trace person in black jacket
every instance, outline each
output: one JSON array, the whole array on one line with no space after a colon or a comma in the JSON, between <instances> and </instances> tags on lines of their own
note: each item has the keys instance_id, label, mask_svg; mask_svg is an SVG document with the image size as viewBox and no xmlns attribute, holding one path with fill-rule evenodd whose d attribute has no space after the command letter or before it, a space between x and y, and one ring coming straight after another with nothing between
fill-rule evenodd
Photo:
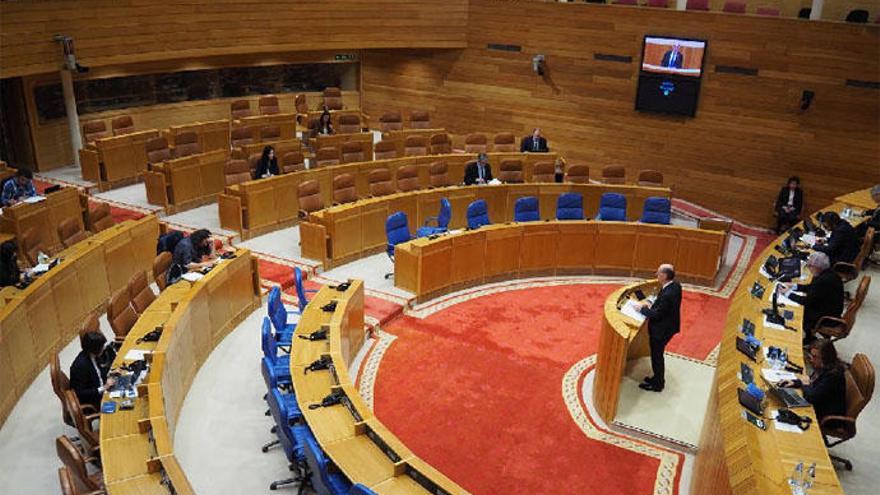
<instances>
[{"instance_id":1,"label":"person in black jacket","mask_svg":"<svg viewBox=\"0 0 880 495\"><path fill-rule=\"evenodd\" d=\"M845 370L843 364L838 358L836 350L832 342L828 340L822 340L811 346L809 352L809 358L813 371L808 380L800 380L784 381L779 384L784 387L802 388L805 399L813 405L819 423L827 416L842 416L846 414L846 385Z\"/></svg>"},{"instance_id":2,"label":"person in black jacket","mask_svg":"<svg viewBox=\"0 0 880 495\"><path fill-rule=\"evenodd\" d=\"M788 179L787 185L781 188L777 197L775 204L775 214L777 218L776 233L780 234L784 231L790 228L800 220L803 206L803 193L800 187L800 181L797 176L793 176Z\"/></svg>"},{"instance_id":3,"label":"person in black jacket","mask_svg":"<svg viewBox=\"0 0 880 495\"><path fill-rule=\"evenodd\" d=\"M825 212L822 217L823 227L830 233L827 240L819 240L813 249L826 253L829 257L832 266L838 262L852 263L858 254L859 250L859 241L855 230L849 222L843 219L835 212Z\"/></svg>"},{"instance_id":4,"label":"person in black jacket","mask_svg":"<svg viewBox=\"0 0 880 495\"><path fill-rule=\"evenodd\" d=\"M262 155L257 167L256 174L257 179L276 175L280 175L278 164L274 149L272 146L265 146L262 152Z\"/></svg>"},{"instance_id":5,"label":"person in black jacket","mask_svg":"<svg viewBox=\"0 0 880 495\"><path fill-rule=\"evenodd\" d=\"M88 332L82 336L81 343L82 349L70 366L70 385L82 405L90 405L99 410L103 392L113 386L116 381L115 377L108 377L110 363L105 357L105 350L106 338L101 332Z\"/></svg>"},{"instance_id":6,"label":"person in black jacket","mask_svg":"<svg viewBox=\"0 0 880 495\"><path fill-rule=\"evenodd\" d=\"M21 273L17 261L17 253L18 249L16 243L11 239L0 244L0 287L12 286L18 284L21 280Z\"/></svg>"},{"instance_id":7,"label":"person in black jacket","mask_svg":"<svg viewBox=\"0 0 880 495\"><path fill-rule=\"evenodd\" d=\"M658 269L656 275L661 288L653 304L644 301L639 311L648 318L649 343L650 347L653 376L645 378L639 387L649 391L661 392L665 386L665 368L664 351L671 338L680 331L680 311L682 299L682 287L675 279L674 267L669 264L662 264Z\"/></svg>"},{"instance_id":8,"label":"person in black jacket","mask_svg":"<svg viewBox=\"0 0 880 495\"><path fill-rule=\"evenodd\" d=\"M804 306L803 328L803 335L804 343L808 344L815 340L814 329L819 320L824 316L840 317L843 311L844 299L844 292L843 283L838 274L831 268L829 258L826 254L818 251L810 254L807 261L807 266L813 277L810 284L796 284L795 291L804 292L803 296L793 293L787 297L791 300ZM792 286L791 284L781 284L781 288L786 290Z\"/></svg>"},{"instance_id":9,"label":"person in black jacket","mask_svg":"<svg viewBox=\"0 0 880 495\"><path fill-rule=\"evenodd\" d=\"M465 171L464 181L465 185L485 184L492 180L493 178L490 165L488 162L488 156L484 153L479 153L477 161L468 164Z\"/></svg>"},{"instance_id":10,"label":"person in black jacket","mask_svg":"<svg viewBox=\"0 0 880 495\"><path fill-rule=\"evenodd\" d=\"M520 152L549 152L546 139L542 137L540 128L535 128L530 136L525 137L521 139Z\"/></svg>"}]
</instances>

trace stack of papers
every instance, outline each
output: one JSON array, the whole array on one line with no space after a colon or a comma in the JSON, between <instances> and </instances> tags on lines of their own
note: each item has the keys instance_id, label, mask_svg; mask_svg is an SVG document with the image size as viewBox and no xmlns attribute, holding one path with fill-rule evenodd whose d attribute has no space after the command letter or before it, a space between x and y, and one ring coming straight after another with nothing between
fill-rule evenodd
<instances>
[{"instance_id":1,"label":"stack of papers","mask_svg":"<svg viewBox=\"0 0 880 495\"><path fill-rule=\"evenodd\" d=\"M761 373L764 378L769 382L775 384L781 381L795 380L797 377L794 373L784 370L777 370L769 368L762 368Z\"/></svg>"},{"instance_id":2,"label":"stack of papers","mask_svg":"<svg viewBox=\"0 0 880 495\"><path fill-rule=\"evenodd\" d=\"M35 195L37 196L28 197L22 200L23 203L32 204L32 203L36 203L46 200L45 196Z\"/></svg>"},{"instance_id":3,"label":"stack of papers","mask_svg":"<svg viewBox=\"0 0 880 495\"><path fill-rule=\"evenodd\" d=\"M776 420L779 411L773 408L770 412L770 417L775 421L773 421L777 430L793 433L798 433L800 434L804 432L799 426L781 422Z\"/></svg>"},{"instance_id":4,"label":"stack of papers","mask_svg":"<svg viewBox=\"0 0 880 495\"><path fill-rule=\"evenodd\" d=\"M197 281L202 279L204 276L203 274L196 272L188 272L183 274L181 278L185 280L193 283Z\"/></svg>"},{"instance_id":5,"label":"stack of papers","mask_svg":"<svg viewBox=\"0 0 880 495\"><path fill-rule=\"evenodd\" d=\"M817 238L814 234L806 233L801 236L800 240L804 243L812 247L816 242Z\"/></svg>"},{"instance_id":6,"label":"stack of papers","mask_svg":"<svg viewBox=\"0 0 880 495\"><path fill-rule=\"evenodd\" d=\"M620 308L622 314L635 320L640 324L643 323L646 318L640 311L641 304L634 300L630 299Z\"/></svg>"},{"instance_id":7,"label":"stack of papers","mask_svg":"<svg viewBox=\"0 0 880 495\"><path fill-rule=\"evenodd\" d=\"M147 354L151 354L152 352L147 350L137 349L130 349L126 354L124 358L125 361L136 361L143 360Z\"/></svg>"}]
</instances>

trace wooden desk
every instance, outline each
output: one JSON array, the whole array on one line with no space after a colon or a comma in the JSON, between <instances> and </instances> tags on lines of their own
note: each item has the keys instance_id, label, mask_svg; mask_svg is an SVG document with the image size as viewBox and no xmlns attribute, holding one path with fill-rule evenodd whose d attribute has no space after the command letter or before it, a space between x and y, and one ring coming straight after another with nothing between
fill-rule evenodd
<instances>
[{"instance_id":1,"label":"wooden desk","mask_svg":"<svg viewBox=\"0 0 880 495\"><path fill-rule=\"evenodd\" d=\"M147 162L145 143L150 139L159 136L159 130L151 129L96 140L94 144L80 149L81 170L83 179L97 183L101 191L134 182L142 172L146 170Z\"/></svg>"},{"instance_id":2,"label":"wooden desk","mask_svg":"<svg viewBox=\"0 0 880 495\"><path fill-rule=\"evenodd\" d=\"M661 263L673 263L681 280L711 285L718 270L724 239L723 233L683 227L621 222L573 221L551 221L498 224L442 236L435 239L421 238L398 245L395 250L395 285L414 294L419 302L456 290L493 281L536 275L607 274L630 276L650 276Z\"/></svg>"},{"instance_id":3,"label":"wooden desk","mask_svg":"<svg viewBox=\"0 0 880 495\"><path fill-rule=\"evenodd\" d=\"M309 139L309 145L313 152L317 152L317 150L325 148L335 148L339 154L341 160L343 155L342 146L348 142L358 142L361 146L361 151L364 156L364 161L373 159L373 135L370 131L366 133L334 134L332 135L319 135L313 138Z\"/></svg>"},{"instance_id":4,"label":"wooden desk","mask_svg":"<svg viewBox=\"0 0 880 495\"><path fill-rule=\"evenodd\" d=\"M272 146L275 151L275 155L280 167L285 153L290 152L302 152L302 141L296 138L292 139L273 140L263 141L259 139L259 136L255 136L255 143L238 146L235 149L239 151L241 156L248 158L252 155L257 154L261 154L265 146Z\"/></svg>"},{"instance_id":5,"label":"wooden desk","mask_svg":"<svg viewBox=\"0 0 880 495\"><path fill-rule=\"evenodd\" d=\"M367 161L310 169L264 179L260 179L226 187L225 192L218 196L221 228L241 233L242 238L246 239L295 224L297 220L298 204L298 184L308 180L318 180L324 205L332 205L332 182L335 177L342 174L355 174L357 192L360 197L369 197L369 171L382 168L388 169L395 182L398 168L410 165L417 167L420 187L428 188L430 163L443 160L448 166L448 174L453 184L463 180L465 164L476 158L476 154L446 154ZM503 159L521 159L523 163L525 180L530 181L534 163L543 160L554 160L556 155L551 153L542 155L514 153L490 153L489 163L497 168ZM440 208L436 203L433 208Z\"/></svg>"},{"instance_id":6,"label":"wooden desk","mask_svg":"<svg viewBox=\"0 0 880 495\"><path fill-rule=\"evenodd\" d=\"M152 165L152 170L143 172L146 195L149 203L164 206L169 214L212 202L217 194L222 192L225 185L225 165L230 153L226 148L170 160Z\"/></svg>"},{"instance_id":7,"label":"wooden desk","mask_svg":"<svg viewBox=\"0 0 880 495\"><path fill-rule=\"evenodd\" d=\"M835 198L835 201L839 203L843 203L849 206L865 209L874 209L880 207L871 197L871 188L861 190L852 192Z\"/></svg>"},{"instance_id":8,"label":"wooden desk","mask_svg":"<svg viewBox=\"0 0 880 495\"><path fill-rule=\"evenodd\" d=\"M413 453L377 419L358 393L348 372L349 364L364 342L364 287L362 281L354 280L344 293L325 285L314 297L304 311L295 332L290 366L294 390L305 420L326 454L352 483L362 483L380 494L465 494L465 490L425 463ZM347 398L342 405L311 409L309 405L319 402L333 391L343 394ZM304 373L305 367L323 355L329 356L332 362L331 369ZM328 340L315 341L298 339L322 328L328 328ZM321 306L333 300L337 301L336 309L332 314L321 311Z\"/></svg>"},{"instance_id":9,"label":"wooden desk","mask_svg":"<svg viewBox=\"0 0 880 495\"><path fill-rule=\"evenodd\" d=\"M263 127L277 126L280 130L282 140L289 140L296 139L296 119L297 115L294 113L279 113L271 115L257 115L234 120L232 124L232 128L248 127L252 128L256 137L259 137L260 131Z\"/></svg>"},{"instance_id":10,"label":"wooden desk","mask_svg":"<svg viewBox=\"0 0 880 495\"><path fill-rule=\"evenodd\" d=\"M200 122L196 122L188 124L173 126L163 132L170 144L174 143L177 135L187 132L195 132L198 136L198 141L201 151L204 153L217 150L224 150L228 151L230 147L230 127L231 123L229 119L221 119L212 121Z\"/></svg>"},{"instance_id":11,"label":"wooden desk","mask_svg":"<svg viewBox=\"0 0 880 495\"><path fill-rule=\"evenodd\" d=\"M641 323L621 313L620 309L627 300L634 298L633 293L638 289L647 295L656 294L658 287L656 279L620 287L606 298L596 364L596 373L593 388L593 400L594 406L599 414L608 425L615 419L620 390L620 384L625 372L627 362L636 359L650 355L647 327L647 320Z\"/></svg>"},{"instance_id":12,"label":"wooden desk","mask_svg":"<svg viewBox=\"0 0 880 495\"><path fill-rule=\"evenodd\" d=\"M58 254L62 261L59 265L37 279L25 289L4 288L2 292L4 303L0 310L0 426L4 422L21 395L25 392L38 373L47 365L49 357L68 344L78 333L80 325L89 312L102 308L112 293L123 287L135 272L150 270L155 253L155 244L159 229L157 218L151 215L136 221L126 221L74 245Z\"/></svg>"},{"instance_id":13,"label":"wooden desk","mask_svg":"<svg viewBox=\"0 0 880 495\"><path fill-rule=\"evenodd\" d=\"M44 245L48 251L56 252L64 248L56 230L62 222L68 219L74 219L81 230L85 228L85 214L87 210L87 196L78 189L71 187L65 187L60 190L47 195L45 200L37 203L20 203L10 207L3 208L3 212L0 218L0 231L15 236L20 253L24 252L22 241L23 235L29 228L33 227L41 237ZM21 253L19 259L26 259Z\"/></svg>"},{"instance_id":14,"label":"wooden desk","mask_svg":"<svg viewBox=\"0 0 880 495\"><path fill-rule=\"evenodd\" d=\"M140 317L124 341L114 364L114 369L126 363L125 354L134 349L150 351L151 369L139 390L134 409L101 416L100 436L104 475L110 495L125 495L147 493L167 493L190 494L194 492L174 455L173 439L176 422L182 405L194 377L214 347L237 325L260 305L259 279L256 261L247 250L238 250L234 259L223 261L196 283L181 281L165 289ZM159 342L138 342L139 337L157 328L163 328ZM163 473L173 488L173 493L162 484ZM105 393L104 401L113 400Z\"/></svg>"},{"instance_id":15,"label":"wooden desk","mask_svg":"<svg viewBox=\"0 0 880 495\"><path fill-rule=\"evenodd\" d=\"M771 306L773 284L760 274L760 269L770 255L777 254L773 247L780 245L785 236L781 236L758 256L744 275L738 288L731 298L731 302L721 340L717 366L699 446L691 488L691 493L736 494L770 494L787 495L791 493L787 480L798 462L817 463L816 483L810 491L810 495L844 494L824 444L813 408L798 408L797 413L814 419L809 429L801 434L784 433L776 430L772 421L767 418L767 431L761 431L746 421L740 414L744 408L738 403L737 389L745 387L738 377L742 363L749 366L757 378L766 362L754 363L737 350L735 341L744 319L749 319L757 325L755 335L762 343L763 347L774 346L788 349L789 361L804 366L801 328L803 313L801 305L790 309L794 312L794 319L788 323L799 331L794 332L768 329L763 326L763 309ZM756 281L766 288L764 297L760 300L751 295L751 289ZM768 396L766 410L777 409L783 405L774 397ZM822 210L841 211L844 205L838 203Z\"/></svg>"},{"instance_id":16,"label":"wooden desk","mask_svg":"<svg viewBox=\"0 0 880 495\"><path fill-rule=\"evenodd\" d=\"M356 115L360 120L362 129L367 129L369 127L365 117L359 109L345 109L343 110L333 110L329 111L331 118L331 123L333 126L338 128L339 122L339 117L343 115ZM314 120L317 121L323 113L323 110L312 110L305 114L299 114L305 117L305 120L301 122L304 132L307 132L309 123Z\"/></svg>"}]
</instances>

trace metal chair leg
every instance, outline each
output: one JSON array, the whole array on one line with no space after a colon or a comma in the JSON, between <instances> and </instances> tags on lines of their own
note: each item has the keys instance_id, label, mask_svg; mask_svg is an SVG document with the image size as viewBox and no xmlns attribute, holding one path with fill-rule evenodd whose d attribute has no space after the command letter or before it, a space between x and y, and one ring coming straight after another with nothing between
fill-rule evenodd
<instances>
[{"instance_id":1,"label":"metal chair leg","mask_svg":"<svg viewBox=\"0 0 880 495\"><path fill-rule=\"evenodd\" d=\"M269 449L274 446L280 444L280 440L275 440L273 441L268 443L262 446L261 450L264 453L268 452Z\"/></svg>"},{"instance_id":2,"label":"metal chair leg","mask_svg":"<svg viewBox=\"0 0 880 495\"><path fill-rule=\"evenodd\" d=\"M848 471L852 471L853 467L852 462L847 459L831 454L829 454L830 458L834 461L838 462L844 465L844 468Z\"/></svg>"}]
</instances>

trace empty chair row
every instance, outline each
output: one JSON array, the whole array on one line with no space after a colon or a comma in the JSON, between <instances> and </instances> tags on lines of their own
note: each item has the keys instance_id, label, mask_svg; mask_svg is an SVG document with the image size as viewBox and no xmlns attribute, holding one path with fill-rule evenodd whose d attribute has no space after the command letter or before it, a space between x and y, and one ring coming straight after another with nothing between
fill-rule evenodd
<instances>
[{"instance_id":1,"label":"empty chair row","mask_svg":"<svg viewBox=\"0 0 880 495\"><path fill-rule=\"evenodd\" d=\"M130 133L135 131L135 129L132 117L128 115L123 115L111 119L111 127L112 133L108 131L106 122L103 120L92 120L84 122L81 127L83 144L93 143L94 141L112 136L117 136Z\"/></svg>"},{"instance_id":2,"label":"empty chair row","mask_svg":"<svg viewBox=\"0 0 880 495\"><path fill-rule=\"evenodd\" d=\"M385 132L402 130L406 127L412 129L428 129L432 128L432 122L428 111L420 110L412 110L407 118L408 126L404 126L404 120L400 111L389 111L382 114L379 118L379 126L381 131Z\"/></svg>"},{"instance_id":3,"label":"empty chair row","mask_svg":"<svg viewBox=\"0 0 880 495\"><path fill-rule=\"evenodd\" d=\"M115 224L110 211L110 206L106 203L99 203L96 207L89 210L88 217L88 225L90 230L84 230L79 222L73 218L64 219L57 227L58 236L64 248L68 248L94 234L111 227ZM22 233L21 245L25 261L31 266L37 266L40 253L51 254L44 241L43 233L35 227L30 227Z\"/></svg>"}]
</instances>

